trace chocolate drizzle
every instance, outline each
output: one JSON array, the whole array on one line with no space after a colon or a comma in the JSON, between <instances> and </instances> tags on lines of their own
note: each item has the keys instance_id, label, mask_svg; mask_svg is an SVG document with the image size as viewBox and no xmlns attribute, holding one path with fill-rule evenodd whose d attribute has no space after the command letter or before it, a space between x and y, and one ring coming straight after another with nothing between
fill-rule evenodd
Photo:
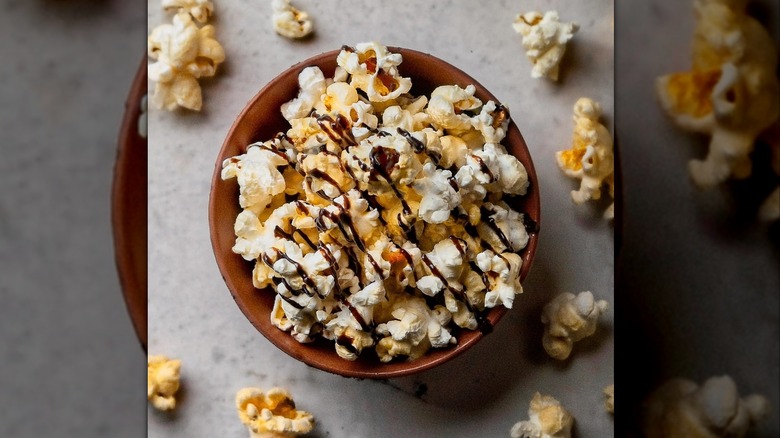
<instances>
[{"instance_id":1,"label":"chocolate drizzle","mask_svg":"<svg viewBox=\"0 0 780 438\"><path fill-rule=\"evenodd\" d=\"M488 176L491 182L495 182L496 178L482 158L472 153L471 157L475 160L476 160L480 167L480 170Z\"/></svg>"},{"instance_id":2,"label":"chocolate drizzle","mask_svg":"<svg viewBox=\"0 0 780 438\"><path fill-rule=\"evenodd\" d=\"M267 253L264 253L262 257L264 262L273 269L273 265L280 257L285 259L295 267L296 271L306 286L303 290L309 297L314 295L311 291L316 291L319 295L319 292L314 282L308 275L300 264L289 257L286 253L275 248L271 249L276 252L276 260L271 260ZM287 283L285 279L282 279L288 288L292 290Z\"/></svg>"},{"instance_id":3,"label":"chocolate drizzle","mask_svg":"<svg viewBox=\"0 0 780 438\"><path fill-rule=\"evenodd\" d=\"M401 203L404 214L411 214L411 210L408 204L405 200L403 196L393 182L390 175L394 167L399 161L400 155L395 149L377 146L371 150L370 157L372 168L370 178L374 178L377 173L387 182Z\"/></svg>"},{"instance_id":4,"label":"chocolate drizzle","mask_svg":"<svg viewBox=\"0 0 780 438\"><path fill-rule=\"evenodd\" d=\"M357 143L351 132L351 122L347 118L340 114L334 119L327 114L316 116L315 113L317 123L323 132L335 143L343 146L346 142L346 145L351 146L356 145Z\"/></svg>"},{"instance_id":5,"label":"chocolate drizzle","mask_svg":"<svg viewBox=\"0 0 780 438\"><path fill-rule=\"evenodd\" d=\"M484 221L487 225L497 236L503 245L510 251L514 251L514 250L510 241L497 224L495 220L491 215L496 213L483 207L480 209L482 217Z\"/></svg>"},{"instance_id":6,"label":"chocolate drizzle","mask_svg":"<svg viewBox=\"0 0 780 438\"><path fill-rule=\"evenodd\" d=\"M411 146L415 153L422 153L426 151L425 145L419 140L413 136L407 131L399 127L398 126L397 132L403 136Z\"/></svg>"}]
</instances>

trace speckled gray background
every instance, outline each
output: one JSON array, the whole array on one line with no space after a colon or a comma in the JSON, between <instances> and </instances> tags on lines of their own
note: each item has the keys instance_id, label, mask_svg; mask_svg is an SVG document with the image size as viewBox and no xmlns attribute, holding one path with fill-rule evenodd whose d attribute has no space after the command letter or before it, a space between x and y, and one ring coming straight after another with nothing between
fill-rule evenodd
<instances>
[{"instance_id":1,"label":"speckled gray background","mask_svg":"<svg viewBox=\"0 0 780 438\"><path fill-rule=\"evenodd\" d=\"M755 210L773 187L765 149L758 148L753 178L741 183L730 183L712 191L700 192L688 181L687 161L705 156L707 139L676 129L657 106L652 85L657 76L690 68L690 41L694 23L692 1L656 0L640 2L619 2L616 6L616 98L617 128L624 172L625 238L618 267L616 307L619 376L634 388L617 388L618 399L632 402L667 378L680 376L700 382L713 375L731 374L742 394L759 393L768 396L773 406L770 417L758 425L756 437L780 437L780 381L780 339L778 331L780 304L780 223L773 228L755 221ZM777 42L779 22L777 1L755 1L750 8L766 23Z\"/></svg>"},{"instance_id":2,"label":"speckled gray background","mask_svg":"<svg viewBox=\"0 0 780 438\"><path fill-rule=\"evenodd\" d=\"M143 437L146 432L144 353L139 344L124 306L116 272L110 221L110 194L119 127L131 81L145 49L145 4L119 0L29 1L1 1L0 16L2 66L0 70L0 133L0 342L0 437Z\"/></svg>"}]
</instances>

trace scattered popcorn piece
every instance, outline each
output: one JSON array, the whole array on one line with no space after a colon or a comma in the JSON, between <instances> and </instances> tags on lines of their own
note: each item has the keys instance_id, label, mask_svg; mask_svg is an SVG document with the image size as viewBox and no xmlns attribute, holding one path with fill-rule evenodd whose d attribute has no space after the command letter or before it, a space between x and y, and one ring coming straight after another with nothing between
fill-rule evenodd
<instances>
[{"instance_id":1,"label":"scattered popcorn piece","mask_svg":"<svg viewBox=\"0 0 780 438\"><path fill-rule=\"evenodd\" d=\"M614 383L605 387L603 391L606 397L605 402L605 408L609 413L614 414Z\"/></svg>"},{"instance_id":2,"label":"scattered popcorn piece","mask_svg":"<svg viewBox=\"0 0 780 438\"><path fill-rule=\"evenodd\" d=\"M671 379L653 392L643 404L642 427L646 438L714 438L728 436L738 438L746 436L750 427L769 413L769 402L765 397L755 394L740 399L736 384L730 376L725 375L718 377L711 377L700 386L690 380L679 378Z\"/></svg>"},{"instance_id":3,"label":"scattered popcorn piece","mask_svg":"<svg viewBox=\"0 0 780 438\"><path fill-rule=\"evenodd\" d=\"M139 135L143 138L147 138L148 132L148 95L145 93L140 102L140 113L138 121L138 131Z\"/></svg>"},{"instance_id":4,"label":"scattered popcorn piece","mask_svg":"<svg viewBox=\"0 0 780 438\"><path fill-rule=\"evenodd\" d=\"M175 394L178 390L180 385L180 374L181 360L172 360L162 354L148 357L148 389L147 393L148 399L154 407L160 410L171 410L175 408L176 404Z\"/></svg>"},{"instance_id":5,"label":"scattered popcorn piece","mask_svg":"<svg viewBox=\"0 0 780 438\"><path fill-rule=\"evenodd\" d=\"M202 95L198 79L202 77L212 77L216 72L217 66L225 60L225 54L221 45L214 39L215 31L213 26L207 25L200 28L193 22L191 14L182 12L174 16L172 24L163 24L154 29L148 39L148 56L157 61L149 65L149 79L157 83L152 98L152 103L158 107L170 110L180 107L198 111L202 108Z\"/></svg>"},{"instance_id":6,"label":"scattered popcorn piece","mask_svg":"<svg viewBox=\"0 0 780 438\"><path fill-rule=\"evenodd\" d=\"M525 216L502 200L504 195L526 195L529 185L527 169L500 144L510 124L508 111L503 105L475 98L476 87L441 86L430 97L410 95L411 81L397 72L403 57L374 42L342 47L332 79L315 67L303 68L298 77L299 93L279 108L290 127L267 141L250 144L243 154L223 160L222 180L237 178L239 204L243 209L235 219L233 252L254 263L252 278L254 287L274 289L274 304L269 320L300 343L322 338L332 341L337 355L346 360L356 360L371 347L381 361L414 360L432 349L456 345L458 328L473 330L491 323L484 316L495 306L512 307L515 295L521 293L520 274L523 264L521 254L529 242Z\"/></svg>"},{"instance_id":7,"label":"scattered popcorn piece","mask_svg":"<svg viewBox=\"0 0 780 438\"><path fill-rule=\"evenodd\" d=\"M308 14L292 6L289 0L273 0L272 4L273 12L272 18L274 29L278 34L291 39L297 39L304 38L313 32L313 23Z\"/></svg>"},{"instance_id":8,"label":"scattered popcorn piece","mask_svg":"<svg viewBox=\"0 0 780 438\"><path fill-rule=\"evenodd\" d=\"M732 177L739 179L748 177L751 173L750 154L757 136L780 116L780 104L777 99L780 89L776 73L777 59L776 47L773 40L761 24L745 12L747 2L742 0L697 0L695 4L696 25L694 35L691 71L666 75L656 80L656 91L663 109L677 126L688 131L711 135L708 154L704 160L692 160L689 164L689 171L694 184L700 188L712 187Z\"/></svg>"},{"instance_id":9,"label":"scattered popcorn piece","mask_svg":"<svg viewBox=\"0 0 780 438\"><path fill-rule=\"evenodd\" d=\"M162 7L167 11L174 11L177 13L183 12L188 13L199 22L202 23L206 23L213 13L214 9L213 1L208 0L162 0Z\"/></svg>"},{"instance_id":10,"label":"scattered popcorn piece","mask_svg":"<svg viewBox=\"0 0 780 438\"><path fill-rule=\"evenodd\" d=\"M297 410L294 402L289 392L281 388L275 387L264 393L260 388L242 388L236 395L236 405L240 421L247 426L251 438L290 438L310 432L314 426L314 416L306 411Z\"/></svg>"},{"instance_id":11,"label":"scattered popcorn piece","mask_svg":"<svg viewBox=\"0 0 780 438\"><path fill-rule=\"evenodd\" d=\"M575 23L560 23L557 11L548 11L543 14L535 11L517 15L513 25L514 30L523 36L522 43L527 56L533 65L531 75L534 79L544 76L556 81L558 80L560 62L565 52L567 43L580 27Z\"/></svg>"},{"instance_id":12,"label":"scattered popcorn piece","mask_svg":"<svg viewBox=\"0 0 780 438\"><path fill-rule=\"evenodd\" d=\"M516 423L511 429L510 433L512 438L570 438L574 419L570 413L562 406L558 400L550 396L542 395L536 392L530 403L528 412L529 420Z\"/></svg>"},{"instance_id":13,"label":"scattered popcorn piece","mask_svg":"<svg viewBox=\"0 0 780 438\"><path fill-rule=\"evenodd\" d=\"M580 293L576 296L570 293L562 293L556 297L544 307L541 319L545 327L545 331L542 342L545 349L550 356L559 360L564 360L569 357L574 343L595 333L599 317L608 309L608 303L604 300L595 301L592 292L586 291Z\"/></svg>"},{"instance_id":14,"label":"scattered popcorn piece","mask_svg":"<svg viewBox=\"0 0 780 438\"><path fill-rule=\"evenodd\" d=\"M557 164L566 176L581 180L580 189L571 192L572 200L579 205L592 199L597 201L601 196L601 188L603 184L607 184L610 196L614 199L614 168L613 141L606 127L598 121L601 115L601 106L595 101L588 98L579 98L574 106L574 130L571 149L556 152ZM614 202L604 213L605 218L610 219L614 218Z\"/></svg>"}]
</instances>

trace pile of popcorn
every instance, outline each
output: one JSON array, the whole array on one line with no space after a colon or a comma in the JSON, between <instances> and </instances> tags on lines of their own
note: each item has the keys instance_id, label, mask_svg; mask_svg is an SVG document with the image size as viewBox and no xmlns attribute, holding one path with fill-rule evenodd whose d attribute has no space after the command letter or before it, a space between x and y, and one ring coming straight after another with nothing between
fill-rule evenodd
<instances>
[{"instance_id":1,"label":"pile of popcorn","mask_svg":"<svg viewBox=\"0 0 780 438\"><path fill-rule=\"evenodd\" d=\"M258 288L270 287L277 292L270 321L300 342L310 342L320 337L334 341L338 355L354 361L364 349L373 347L381 361L418 358L432 347L441 348L457 343L452 329L486 329L485 311L496 306L511 308L515 295L522 292L519 275L523 261L519 255L529 240L527 228L536 226L502 200L504 195L525 196L529 183L525 167L501 145L509 123L508 110L500 104L475 98L475 86L442 85L428 96L410 96L411 80L399 74L402 56L375 42L342 47L333 78L326 78L318 67L307 67L299 74L300 94L280 108L291 128L266 141L249 145L246 153L223 161L222 180L237 178L241 211L235 222L236 242L232 251L254 263L253 284Z\"/></svg>"}]
</instances>

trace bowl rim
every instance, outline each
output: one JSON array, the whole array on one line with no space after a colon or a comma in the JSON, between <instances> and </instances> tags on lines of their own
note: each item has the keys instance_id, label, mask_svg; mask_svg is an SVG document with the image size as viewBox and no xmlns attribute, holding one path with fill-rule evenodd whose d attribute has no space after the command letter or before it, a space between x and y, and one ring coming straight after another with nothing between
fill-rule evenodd
<instances>
[{"instance_id":1,"label":"bowl rim","mask_svg":"<svg viewBox=\"0 0 780 438\"><path fill-rule=\"evenodd\" d=\"M140 189L129 184L129 179L133 173L139 170L131 167L130 163L139 153L143 154L143 162L148 164L148 140L140 136L138 130L138 122L141 111L140 105L141 99L148 91L148 61L145 53L138 68L124 105L125 109L119 132L117 154L115 159L111 194L111 218L114 247L114 257L125 304L135 332L144 351L147 349L148 293L145 264L136 263L136 257L140 257L134 246L133 230L140 225L144 227L144 244L147 244L148 234L145 220L140 224L132 221L128 212L140 206L146 209L148 200L146 184ZM133 197L139 196L142 190L144 203ZM136 146L141 142L145 143L142 150ZM147 260L145 251L142 257ZM146 166L142 170L146 175Z\"/></svg>"},{"instance_id":2,"label":"bowl rim","mask_svg":"<svg viewBox=\"0 0 780 438\"><path fill-rule=\"evenodd\" d=\"M211 182L208 206L210 238L215 259L224 281L236 304L250 323L270 342L289 356L317 369L346 377L380 379L399 377L418 373L433 368L458 356L482 339L487 334L478 330L465 332L473 334L464 342L459 341L455 346L439 349L431 349L420 358L410 361L382 363L377 360L366 365L364 355L353 361L340 358L344 366L335 367L322 360L318 354L309 355L301 352L308 344L301 344L293 340L298 346L289 349L289 340L293 339L289 333L272 326L273 333L267 333L240 294L235 280L229 273L226 260L220 257L220 243L217 230L216 185L226 183L221 179L222 161L234 155L226 153L232 145L231 140L247 116L263 97L279 83L294 74L296 78L303 68L335 60L341 49L337 49L318 54L297 63L278 74L257 92L248 102L233 122L218 153ZM530 151L514 120L511 116L508 131L515 130L519 139L518 147L524 151L528 160L523 162L530 183L529 192L525 195L536 207L535 211L522 211L525 217L530 217L535 223L534 231L529 232L529 240L525 248L520 277L521 281L525 279L532 265L536 251L541 223L541 199L537 177ZM464 80L466 84L474 85L481 100L501 102L475 79L458 68L441 59L427 53L405 48L386 46L389 52L402 54L405 63L408 58L426 59L446 67L456 76ZM485 313L487 320L494 327L509 309L498 306ZM281 334L290 339L283 342ZM242 256L229 252L237 258ZM264 291L254 287L255 292ZM403 71L403 62L398 68ZM335 349L331 349L332 354L336 355Z\"/></svg>"}]
</instances>

